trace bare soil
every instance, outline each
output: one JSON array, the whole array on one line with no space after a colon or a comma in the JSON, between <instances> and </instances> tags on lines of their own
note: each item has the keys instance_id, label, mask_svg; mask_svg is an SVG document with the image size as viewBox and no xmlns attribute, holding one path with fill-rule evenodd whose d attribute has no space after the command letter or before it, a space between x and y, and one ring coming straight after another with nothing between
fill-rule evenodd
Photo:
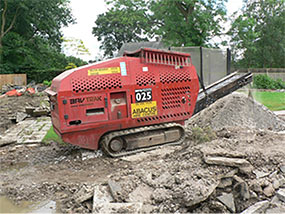
<instances>
[{"instance_id":1,"label":"bare soil","mask_svg":"<svg viewBox=\"0 0 285 214\"><path fill-rule=\"evenodd\" d=\"M74 212L87 213L92 212L92 198L79 203L74 202L74 195L83 187L92 188L97 185L108 186L108 181L114 181L121 187L121 191L113 197L115 203L122 203L138 201L143 203L143 211L147 213L152 212L201 212L208 213L212 212L229 213L229 208L216 199L224 193L233 193L235 197L236 212L240 212L256 202L263 200L271 200L279 188L285 188L285 173L281 169L285 164L285 133L276 131L282 130L284 124L269 111L254 110L254 113L246 113L247 109L236 105L240 102L242 107L252 100L238 95L232 95L219 101L190 120L188 126L188 135L192 134L192 128L196 124L201 127L212 126L216 135L216 139L209 142L201 143L194 142L187 139L181 146L165 146L157 150L116 159L103 156L83 160L82 155L86 151L72 145L61 145L56 143L24 145L11 145L0 147L0 195L4 195L12 199L17 203L24 200L35 201L42 201L48 199L60 202L60 211L66 213ZM234 174L244 180L248 186L250 195L246 200L239 197L239 193L235 193L235 183L222 188L218 187L223 176L236 169ZM248 161L253 168L253 170L242 170L237 167L207 164L204 159L208 156L239 158ZM0 100L1 115L5 115L3 109L8 108L11 113L20 109L27 103L36 105L43 97L18 97L16 98L6 98L4 102ZM276 181L280 182L272 195L268 196L263 192L267 187ZM259 178L254 174L255 169L267 175ZM1 119L3 125L2 130L12 125ZM238 122L228 122L238 115ZM265 115L266 120L259 118ZM218 123L217 119L221 119L221 124ZM273 117L266 117L267 113ZM259 111L261 115L255 116Z\"/></svg>"}]
</instances>

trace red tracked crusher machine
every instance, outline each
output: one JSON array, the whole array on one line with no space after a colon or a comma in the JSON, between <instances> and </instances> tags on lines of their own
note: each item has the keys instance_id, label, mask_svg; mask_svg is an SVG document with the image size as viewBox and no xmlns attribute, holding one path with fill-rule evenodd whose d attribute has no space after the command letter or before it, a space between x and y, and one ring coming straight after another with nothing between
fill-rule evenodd
<instances>
[{"instance_id":1,"label":"red tracked crusher machine","mask_svg":"<svg viewBox=\"0 0 285 214\"><path fill-rule=\"evenodd\" d=\"M184 121L192 116L199 90L199 84L196 70L191 61L190 54L143 48L134 52L125 52L123 57L116 58L84 66L66 71L53 79L51 87L46 90L50 98L52 123L55 131L60 135L65 142L85 148L96 150L100 147L110 156L115 157L152 149L163 144L179 144L185 139Z\"/></svg>"}]
</instances>

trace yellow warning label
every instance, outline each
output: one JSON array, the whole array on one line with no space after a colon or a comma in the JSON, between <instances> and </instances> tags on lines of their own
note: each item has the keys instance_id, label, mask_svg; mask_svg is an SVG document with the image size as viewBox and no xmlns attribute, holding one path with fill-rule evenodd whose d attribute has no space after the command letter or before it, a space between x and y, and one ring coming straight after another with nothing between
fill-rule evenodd
<instances>
[{"instance_id":1,"label":"yellow warning label","mask_svg":"<svg viewBox=\"0 0 285 214\"><path fill-rule=\"evenodd\" d=\"M157 105L156 101L152 101L150 102L132 103L131 106L132 114L132 118L138 118L152 116L156 116L157 114Z\"/></svg>"},{"instance_id":2,"label":"yellow warning label","mask_svg":"<svg viewBox=\"0 0 285 214\"><path fill-rule=\"evenodd\" d=\"M92 69L88 70L88 76L95 75L113 74L120 73L120 67L108 67L110 68L106 68Z\"/></svg>"}]
</instances>

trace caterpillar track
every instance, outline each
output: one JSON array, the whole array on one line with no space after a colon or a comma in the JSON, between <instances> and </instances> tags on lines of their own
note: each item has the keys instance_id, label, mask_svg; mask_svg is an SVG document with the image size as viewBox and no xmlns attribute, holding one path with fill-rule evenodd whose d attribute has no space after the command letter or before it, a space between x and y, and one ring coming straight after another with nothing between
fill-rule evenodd
<instances>
[{"instance_id":1,"label":"caterpillar track","mask_svg":"<svg viewBox=\"0 0 285 214\"><path fill-rule=\"evenodd\" d=\"M168 123L166 124L162 124L149 126L130 129L111 132L105 135L100 141L102 148L106 154L112 157L119 157L136 153L141 152L152 150L159 147L164 144L171 145L179 145L184 141L185 137L185 131L182 125L175 123Z\"/></svg>"}]
</instances>

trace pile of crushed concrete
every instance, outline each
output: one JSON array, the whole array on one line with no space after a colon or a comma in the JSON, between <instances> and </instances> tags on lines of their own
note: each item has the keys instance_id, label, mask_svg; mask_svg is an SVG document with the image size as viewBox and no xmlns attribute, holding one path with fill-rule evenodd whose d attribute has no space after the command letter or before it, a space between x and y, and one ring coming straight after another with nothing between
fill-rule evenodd
<instances>
[{"instance_id":1,"label":"pile of crushed concrete","mask_svg":"<svg viewBox=\"0 0 285 214\"><path fill-rule=\"evenodd\" d=\"M213 141L192 146L183 145L176 147L166 146L158 150L121 158L128 167L123 166L110 176L106 182L98 185L83 186L72 196L72 200L65 203L62 212L69 212L71 208L74 212L112 213L122 212L133 213L184 213L189 212L202 213L241 213L276 213L285 211L285 153L284 149L285 143L285 135L269 131L257 131L253 129L233 127L220 130L217 134L218 138Z\"/></svg>"},{"instance_id":2,"label":"pile of crushed concrete","mask_svg":"<svg viewBox=\"0 0 285 214\"><path fill-rule=\"evenodd\" d=\"M188 127L190 129L195 126L202 127L210 127L215 130L218 130L225 127L234 126L239 126L252 128L257 129L269 130L276 131L281 131L285 130L285 121L281 119L272 112L265 107L244 94L238 93L233 93L217 101L212 105L195 115L189 120Z\"/></svg>"},{"instance_id":3,"label":"pile of crushed concrete","mask_svg":"<svg viewBox=\"0 0 285 214\"><path fill-rule=\"evenodd\" d=\"M242 94L232 94L218 101L189 120L188 129L194 126L205 127L210 127L215 130L217 138L209 142L195 145L190 142L178 147L164 147L158 150L122 158L124 160L132 163L131 167L123 168L112 174L107 182L100 185L89 187L89 194L80 195L80 192L86 192L86 186L78 191L69 207L75 202L80 203L86 203L87 199L94 204L89 206L94 213L130 212L161 213L180 212L226 213L230 212L257 213L285 212L285 149L285 134L276 132L285 129L284 121L278 118L275 114L246 96ZM80 209L74 211L82 211L82 206Z\"/></svg>"}]
</instances>

